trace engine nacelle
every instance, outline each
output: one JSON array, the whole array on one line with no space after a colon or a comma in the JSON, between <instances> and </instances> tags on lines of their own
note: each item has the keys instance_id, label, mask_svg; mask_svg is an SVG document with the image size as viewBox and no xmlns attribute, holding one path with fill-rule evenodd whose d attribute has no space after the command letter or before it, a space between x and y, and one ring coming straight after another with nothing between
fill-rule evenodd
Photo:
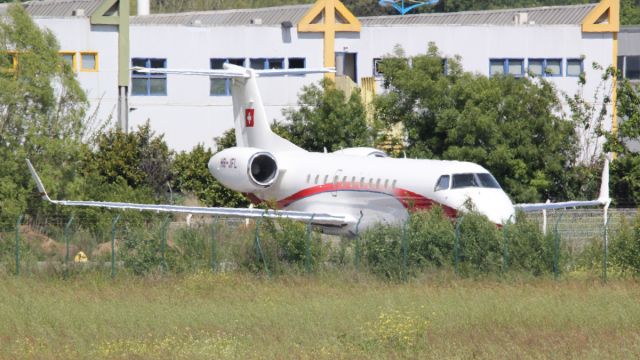
<instances>
[{"instance_id":1,"label":"engine nacelle","mask_svg":"<svg viewBox=\"0 0 640 360\"><path fill-rule=\"evenodd\" d=\"M239 147L233 147L221 151L215 154L210 160L208 164L209 171L220 183L229 188L236 191L249 193L269 188L276 180L278 176L278 166L275 157L270 153L257 148Z\"/></svg>"}]
</instances>

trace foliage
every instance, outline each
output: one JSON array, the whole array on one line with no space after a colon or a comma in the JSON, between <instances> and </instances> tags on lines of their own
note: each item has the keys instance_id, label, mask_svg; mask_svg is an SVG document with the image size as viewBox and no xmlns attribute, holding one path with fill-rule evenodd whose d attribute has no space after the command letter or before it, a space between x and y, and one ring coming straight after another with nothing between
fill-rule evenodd
<instances>
[{"instance_id":1,"label":"foliage","mask_svg":"<svg viewBox=\"0 0 640 360\"><path fill-rule=\"evenodd\" d=\"M53 34L47 30L41 30L30 18L20 5L9 5L8 15L0 20L0 227L13 224L20 213L27 211L32 214L52 213L53 209L32 195L34 187L23 159L30 158L42 174L44 182L52 196L77 196L81 181L75 176L78 166L78 160L86 150L81 141L86 132L83 122L88 104L84 93L80 87L70 67L66 66L58 54L59 46ZM16 68L12 68L9 59L17 56ZM13 56L8 56L7 51L12 51Z\"/></svg>"},{"instance_id":2,"label":"foliage","mask_svg":"<svg viewBox=\"0 0 640 360\"><path fill-rule=\"evenodd\" d=\"M199 144L189 152L181 152L176 156L172 166L173 187L177 190L184 193L193 193L205 206L240 207L246 207L248 203L247 199L241 194L225 187L216 180L208 170L208 163L213 154L209 148L205 149L202 144ZM227 132L227 134L233 134L233 132Z\"/></svg>"},{"instance_id":3,"label":"foliage","mask_svg":"<svg viewBox=\"0 0 640 360\"><path fill-rule=\"evenodd\" d=\"M511 270L527 272L537 276L552 273L553 269L554 251L554 236L551 232L545 236L541 231L538 223L527 219L524 213L518 213L515 224L511 225L506 225L503 229L503 234L508 242L506 247L508 254L508 269ZM558 259L558 271L560 272L564 267L562 260L565 260L567 256L565 247L559 246Z\"/></svg>"},{"instance_id":4,"label":"foliage","mask_svg":"<svg viewBox=\"0 0 640 360\"><path fill-rule=\"evenodd\" d=\"M389 126L399 122L403 124L406 132L407 154L412 157L423 157L472 161L484 166L490 170L516 202L530 202L548 198L555 199L566 198L571 167L577 154L577 140L573 123L558 116L559 102L553 85L543 80L505 76L486 76L464 72L457 59L446 59L446 73L444 62L435 45L430 44L428 52L424 55L412 57L410 63L399 48L394 55L384 58L381 65L384 76L384 87L388 90L386 94L379 96L376 102L377 117Z\"/></svg>"},{"instance_id":5,"label":"foliage","mask_svg":"<svg viewBox=\"0 0 640 360\"><path fill-rule=\"evenodd\" d=\"M619 227L612 237L611 244L611 261L621 272L630 274L636 276L640 276L640 216L636 216L630 224L624 217Z\"/></svg>"},{"instance_id":6,"label":"foliage","mask_svg":"<svg viewBox=\"0 0 640 360\"><path fill-rule=\"evenodd\" d=\"M611 185L612 197L616 205L632 207L640 203L640 156L637 152L637 140L640 136L640 89L625 79L619 79L618 84L617 106L619 127L617 133L605 133L606 141L604 147L605 151L618 153L618 158L611 165Z\"/></svg>"},{"instance_id":7,"label":"foliage","mask_svg":"<svg viewBox=\"0 0 640 360\"><path fill-rule=\"evenodd\" d=\"M408 245L409 253L408 261L411 266L420 269L449 266L453 258L454 242L454 227L452 222L445 214L441 207L434 207L432 210L416 212L410 216L408 226L408 237L409 241Z\"/></svg>"},{"instance_id":8,"label":"foliage","mask_svg":"<svg viewBox=\"0 0 640 360\"><path fill-rule=\"evenodd\" d=\"M503 259L503 254L501 244L500 234L495 224L491 222L484 216L475 212L469 212L459 219L459 229L460 233L459 248L459 273L468 276L492 273L498 273L502 267Z\"/></svg>"},{"instance_id":9,"label":"foliage","mask_svg":"<svg viewBox=\"0 0 640 360\"><path fill-rule=\"evenodd\" d=\"M309 251L307 255L307 226L299 222L287 219L278 221L268 220L256 221L257 233L260 242L255 241L255 236L251 240L251 244L247 244L239 260L241 266L250 271L255 272L261 271L278 274L294 272L301 272L305 269L308 258L314 271L318 271L319 266L327 259L327 247L322 243L319 233L315 232L311 234Z\"/></svg>"},{"instance_id":10,"label":"foliage","mask_svg":"<svg viewBox=\"0 0 640 360\"><path fill-rule=\"evenodd\" d=\"M367 125L366 112L358 91L354 91L347 100L343 91L336 89L334 84L329 80L324 79L319 85L314 84L304 87L299 95L299 109L288 109L283 111L287 119L286 123L277 125L281 129L276 131L299 146L308 151L322 152L326 146L327 151L334 151L344 148L363 146L371 146L375 131Z\"/></svg>"},{"instance_id":11,"label":"foliage","mask_svg":"<svg viewBox=\"0 0 640 360\"><path fill-rule=\"evenodd\" d=\"M158 136L152 131L148 121L135 131L126 133L118 128L114 128L107 132L99 134L96 141L96 149L88 154L85 163L85 173L98 173L107 183L113 183L122 178L132 188L150 187L158 198L167 193L167 184L171 177L170 166L173 154L169 149L162 135Z\"/></svg>"}]
</instances>

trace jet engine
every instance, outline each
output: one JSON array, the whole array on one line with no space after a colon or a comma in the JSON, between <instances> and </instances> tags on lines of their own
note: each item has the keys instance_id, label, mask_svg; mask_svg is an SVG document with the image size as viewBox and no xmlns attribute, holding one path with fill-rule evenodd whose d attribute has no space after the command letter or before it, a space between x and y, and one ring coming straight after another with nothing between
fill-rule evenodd
<instances>
[{"instance_id":1,"label":"jet engine","mask_svg":"<svg viewBox=\"0 0 640 360\"><path fill-rule=\"evenodd\" d=\"M225 186L236 191L250 193L268 188L276 181L279 171L276 159L271 153L256 148L242 147L233 147L221 151L215 154L210 160L208 166L210 172L217 180Z\"/></svg>"}]
</instances>

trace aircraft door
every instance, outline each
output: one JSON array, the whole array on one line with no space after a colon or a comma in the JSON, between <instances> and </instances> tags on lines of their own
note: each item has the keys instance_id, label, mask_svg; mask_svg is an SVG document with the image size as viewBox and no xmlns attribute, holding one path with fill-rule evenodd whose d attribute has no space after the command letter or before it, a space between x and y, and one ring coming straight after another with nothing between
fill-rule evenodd
<instances>
[{"instance_id":1,"label":"aircraft door","mask_svg":"<svg viewBox=\"0 0 640 360\"><path fill-rule=\"evenodd\" d=\"M337 190L340 184L343 170L342 169L338 169L335 173L333 179L333 187L332 196L337 198L338 192Z\"/></svg>"}]
</instances>

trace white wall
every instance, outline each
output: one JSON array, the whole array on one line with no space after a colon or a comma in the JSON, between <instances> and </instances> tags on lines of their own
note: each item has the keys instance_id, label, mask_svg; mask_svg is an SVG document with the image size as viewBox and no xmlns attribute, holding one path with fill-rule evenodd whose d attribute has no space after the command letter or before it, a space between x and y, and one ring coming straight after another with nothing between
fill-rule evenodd
<instances>
[{"instance_id":1,"label":"white wall","mask_svg":"<svg viewBox=\"0 0 640 360\"><path fill-rule=\"evenodd\" d=\"M585 94L588 100L598 89L601 72L592 69L591 62L596 62L606 67L612 63L612 34L583 34L579 26L441 26L395 25L391 26L363 26L361 33L341 33L337 35L335 48L336 52L357 52L357 78L372 76L373 59L392 53L396 44L400 44L408 56L426 53L429 42L435 42L442 54L448 57L460 55L465 70L488 75L490 58L583 58L587 81ZM287 32L278 26L207 27L168 25L131 25L131 58L165 58L169 68L208 69L210 58L279 58L306 57L306 67L322 67L323 41L320 33L297 33L295 27ZM169 75L167 81L167 96L129 96L130 113L129 126L135 128L149 119L155 132L164 133L169 146L177 150L188 150L200 142L213 147L213 138L232 127L231 96L209 96L209 81L208 77ZM100 104L98 115L102 120L115 113L117 101L117 34L115 26L90 26L88 18L38 18L37 23L52 30L57 35L63 51L97 51L99 55L99 72L79 72L78 77L94 108ZM269 118L282 120L282 108L295 106L302 86L320 80L322 75L309 75L259 79L259 84ZM549 79L562 91L572 95L578 88L578 78L565 76Z\"/></svg>"}]
</instances>

